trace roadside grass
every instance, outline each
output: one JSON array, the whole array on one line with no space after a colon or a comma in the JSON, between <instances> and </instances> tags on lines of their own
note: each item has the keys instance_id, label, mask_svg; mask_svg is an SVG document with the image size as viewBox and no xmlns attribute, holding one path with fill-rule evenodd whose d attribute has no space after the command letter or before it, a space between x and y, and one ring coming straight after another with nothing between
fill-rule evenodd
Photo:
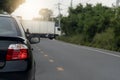
<instances>
[{"instance_id":1,"label":"roadside grass","mask_svg":"<svg viewBox=\"0 0 120 80\"><path fill-rule=\"evenodd\" d=\"M113 31L114 30L109 29L108 30L104 32L99 34L98 32L93 39L93 41L92 42L88 42L84 41L84 36L83 35L79 35L65 36L61 36L57 37L57 40L59 40L70 43L78 45L88 46L91 47L103 49L114 51L116 51L120 52L120 48L118 48L115 44L114 36Z\"/></svg>"}]
</instances>

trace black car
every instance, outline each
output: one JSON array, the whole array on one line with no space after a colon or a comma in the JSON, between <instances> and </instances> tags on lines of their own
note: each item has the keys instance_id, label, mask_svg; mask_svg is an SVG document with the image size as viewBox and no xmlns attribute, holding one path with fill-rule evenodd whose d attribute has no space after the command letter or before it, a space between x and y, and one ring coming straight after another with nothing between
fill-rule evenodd
<instances>
[{"instance_id":1,"label":"black car","mask_svg":"<svg viewBox=\"0 0 120 80\"><path fill-rule=\"evenodd\" d=\"M39 42L39 38L30 36L31 35L27 36L26 36L25 32L22 26L18 20L14 17L10 15L6 15L0 14L0 80L35 80L35 62L33 58L32 49L30 44L34 43L38 43Z\"/></svg>"}]
</instances>

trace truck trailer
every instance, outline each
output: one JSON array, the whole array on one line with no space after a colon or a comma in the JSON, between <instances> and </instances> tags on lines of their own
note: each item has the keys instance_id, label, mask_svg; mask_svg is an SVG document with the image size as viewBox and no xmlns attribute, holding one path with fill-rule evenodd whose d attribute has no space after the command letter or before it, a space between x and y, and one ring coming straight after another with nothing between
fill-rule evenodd
<instances>
[{"instance_id":1,"label":"truck trailer","mask_svg":"<svg viewBox=\"0 0 120 80\"><path fill-rule=\"evenodd\" d=\"M26 32L28 29L30 33L34 36L39 36L39 37L52 39L56 37L57 36L61 35L61 32L60 27L55 26L55 22L53 21L44 21L30 20L22 20L22 24Z\"/></svg>"}]
</instances>

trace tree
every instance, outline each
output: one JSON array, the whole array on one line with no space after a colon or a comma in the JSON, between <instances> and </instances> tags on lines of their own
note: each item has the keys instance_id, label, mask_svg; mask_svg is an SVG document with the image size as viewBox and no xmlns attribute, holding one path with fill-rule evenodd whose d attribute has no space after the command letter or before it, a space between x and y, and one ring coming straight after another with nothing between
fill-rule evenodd
<instances>
[{"instance_id":1,"label":"tree","mask_svg":"<svg viewBox=\"0 0 120 80\"><path fill-rule=\"evenodd\" d=\"M0 10L10 13L12 13L18 6L24 2L26 1L24 0L0 0Z\"/></svg>"},{"instance_id":2,"label":"tree","mask_svg":"<svg viewBox=\"0 0 120 80\"><path fill-rule=\"evenodd\" d=\"M120 52L120 7L118 7L118 14L116 18L115 17L115 10L113 10L113 8L108 7L101 4L96 4L96 6L92 6L91 4L86 4L86 7L80 4L75 8L70 7L68 13L70 14L66 17L62 17L61 22L62 26L62 30L66 35L68 39L68 41L77 43L76 42L77 40L78 44L80 44L89 45L97 47L106 48L106 49L119 50ZM81 42L83 43L80 43Z\"/></svg>"},{"instance_id":3,"label":"tree","mask_svg":"<svg viewBox=\"0 0 120 80\"><path fill-rule=\"evenodd\" d=\"M51 20L52 17L51 17L53 14L52 10L45 8L43 10L42 8L39 12L39 13L42 17L43 20Z\"/></svg>"}]
</instances>

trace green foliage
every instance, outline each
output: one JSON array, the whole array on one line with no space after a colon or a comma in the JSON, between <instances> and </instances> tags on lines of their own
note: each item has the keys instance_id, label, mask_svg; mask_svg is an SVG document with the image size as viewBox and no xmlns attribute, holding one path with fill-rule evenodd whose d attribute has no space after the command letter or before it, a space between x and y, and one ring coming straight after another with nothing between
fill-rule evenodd
<instances>
[{"instance_id":1,"label":"green foliage","mask_svg":"<svg viewBox=\"0 0 120 80\"><path fill-rule=\"evenodd\" d=\"M21 4L26 0L0 0L0 10L7 11L5 12L11 13Z\"/></svg>"},{"instance_id":2,"label":"green foliage","mask_svg":"<svg viewBox=\"0 0 120 80\"><path fill-rule=\"evenodd\" d=\"M69 8L69 16L67 17L62 17L61 26L62 24L62 30L66 35L67 36L60 38L63 39L65 41L67 41L73 43L87 45L97 47L103 48L107 49L120 51L120 8L117 9L118 11L117 17L115 14L116 12L114 8L110 8L105 6L100 5L102 4L98 4L95 6L93 6L89 4L86 4L85 8L84 6L80 4L75 8Z\"/></svg>"},{"instance_id":3,"label":"green foliage","mask_svg":"<svg viewBox=\"0 0 120 80\"><path fill-rule=\"evenodd\" d=\"M76 44L83 45L84 41L83 39L83 35L74 35L72 36L61 36L56 39L60 40L64 40L63 41Z\"/></svg>"},{"instance_id":4,"label":"green foliage","mask_svg":"<svg viewBox=\"0 0 120 80\"><path fill-rule=\"evenodd\" d=\"M2 9L1 11L0 9L0 13L3 13Z\"/></svg>"},{"instance_id":5,"label":"green foliage","mask_svg":"<svg viewBox=\"0 0 120 80\"><path fill-rule=\"evenodd\" d=\"M120 21L118 17L117 19L113 21L113 24L115 25L111 25L115 27L113 27L114 29L115 39L115 43L118 51L119 50L120 52Z\"/></svg>"},{"instance_id":6,"label":"green foliage","mask_svg":"<svg viewBox=\"0 0 120 80\"><path fill-rule=\"evenodd\" d=\"M108 28L105 32L99 33L96 34L91 45L95 46L93 47L98 47L106 49L115 50L115 46L114 39L115 41L114 36L114 32L112 28Z\"/></svg>"}]
</instances>

